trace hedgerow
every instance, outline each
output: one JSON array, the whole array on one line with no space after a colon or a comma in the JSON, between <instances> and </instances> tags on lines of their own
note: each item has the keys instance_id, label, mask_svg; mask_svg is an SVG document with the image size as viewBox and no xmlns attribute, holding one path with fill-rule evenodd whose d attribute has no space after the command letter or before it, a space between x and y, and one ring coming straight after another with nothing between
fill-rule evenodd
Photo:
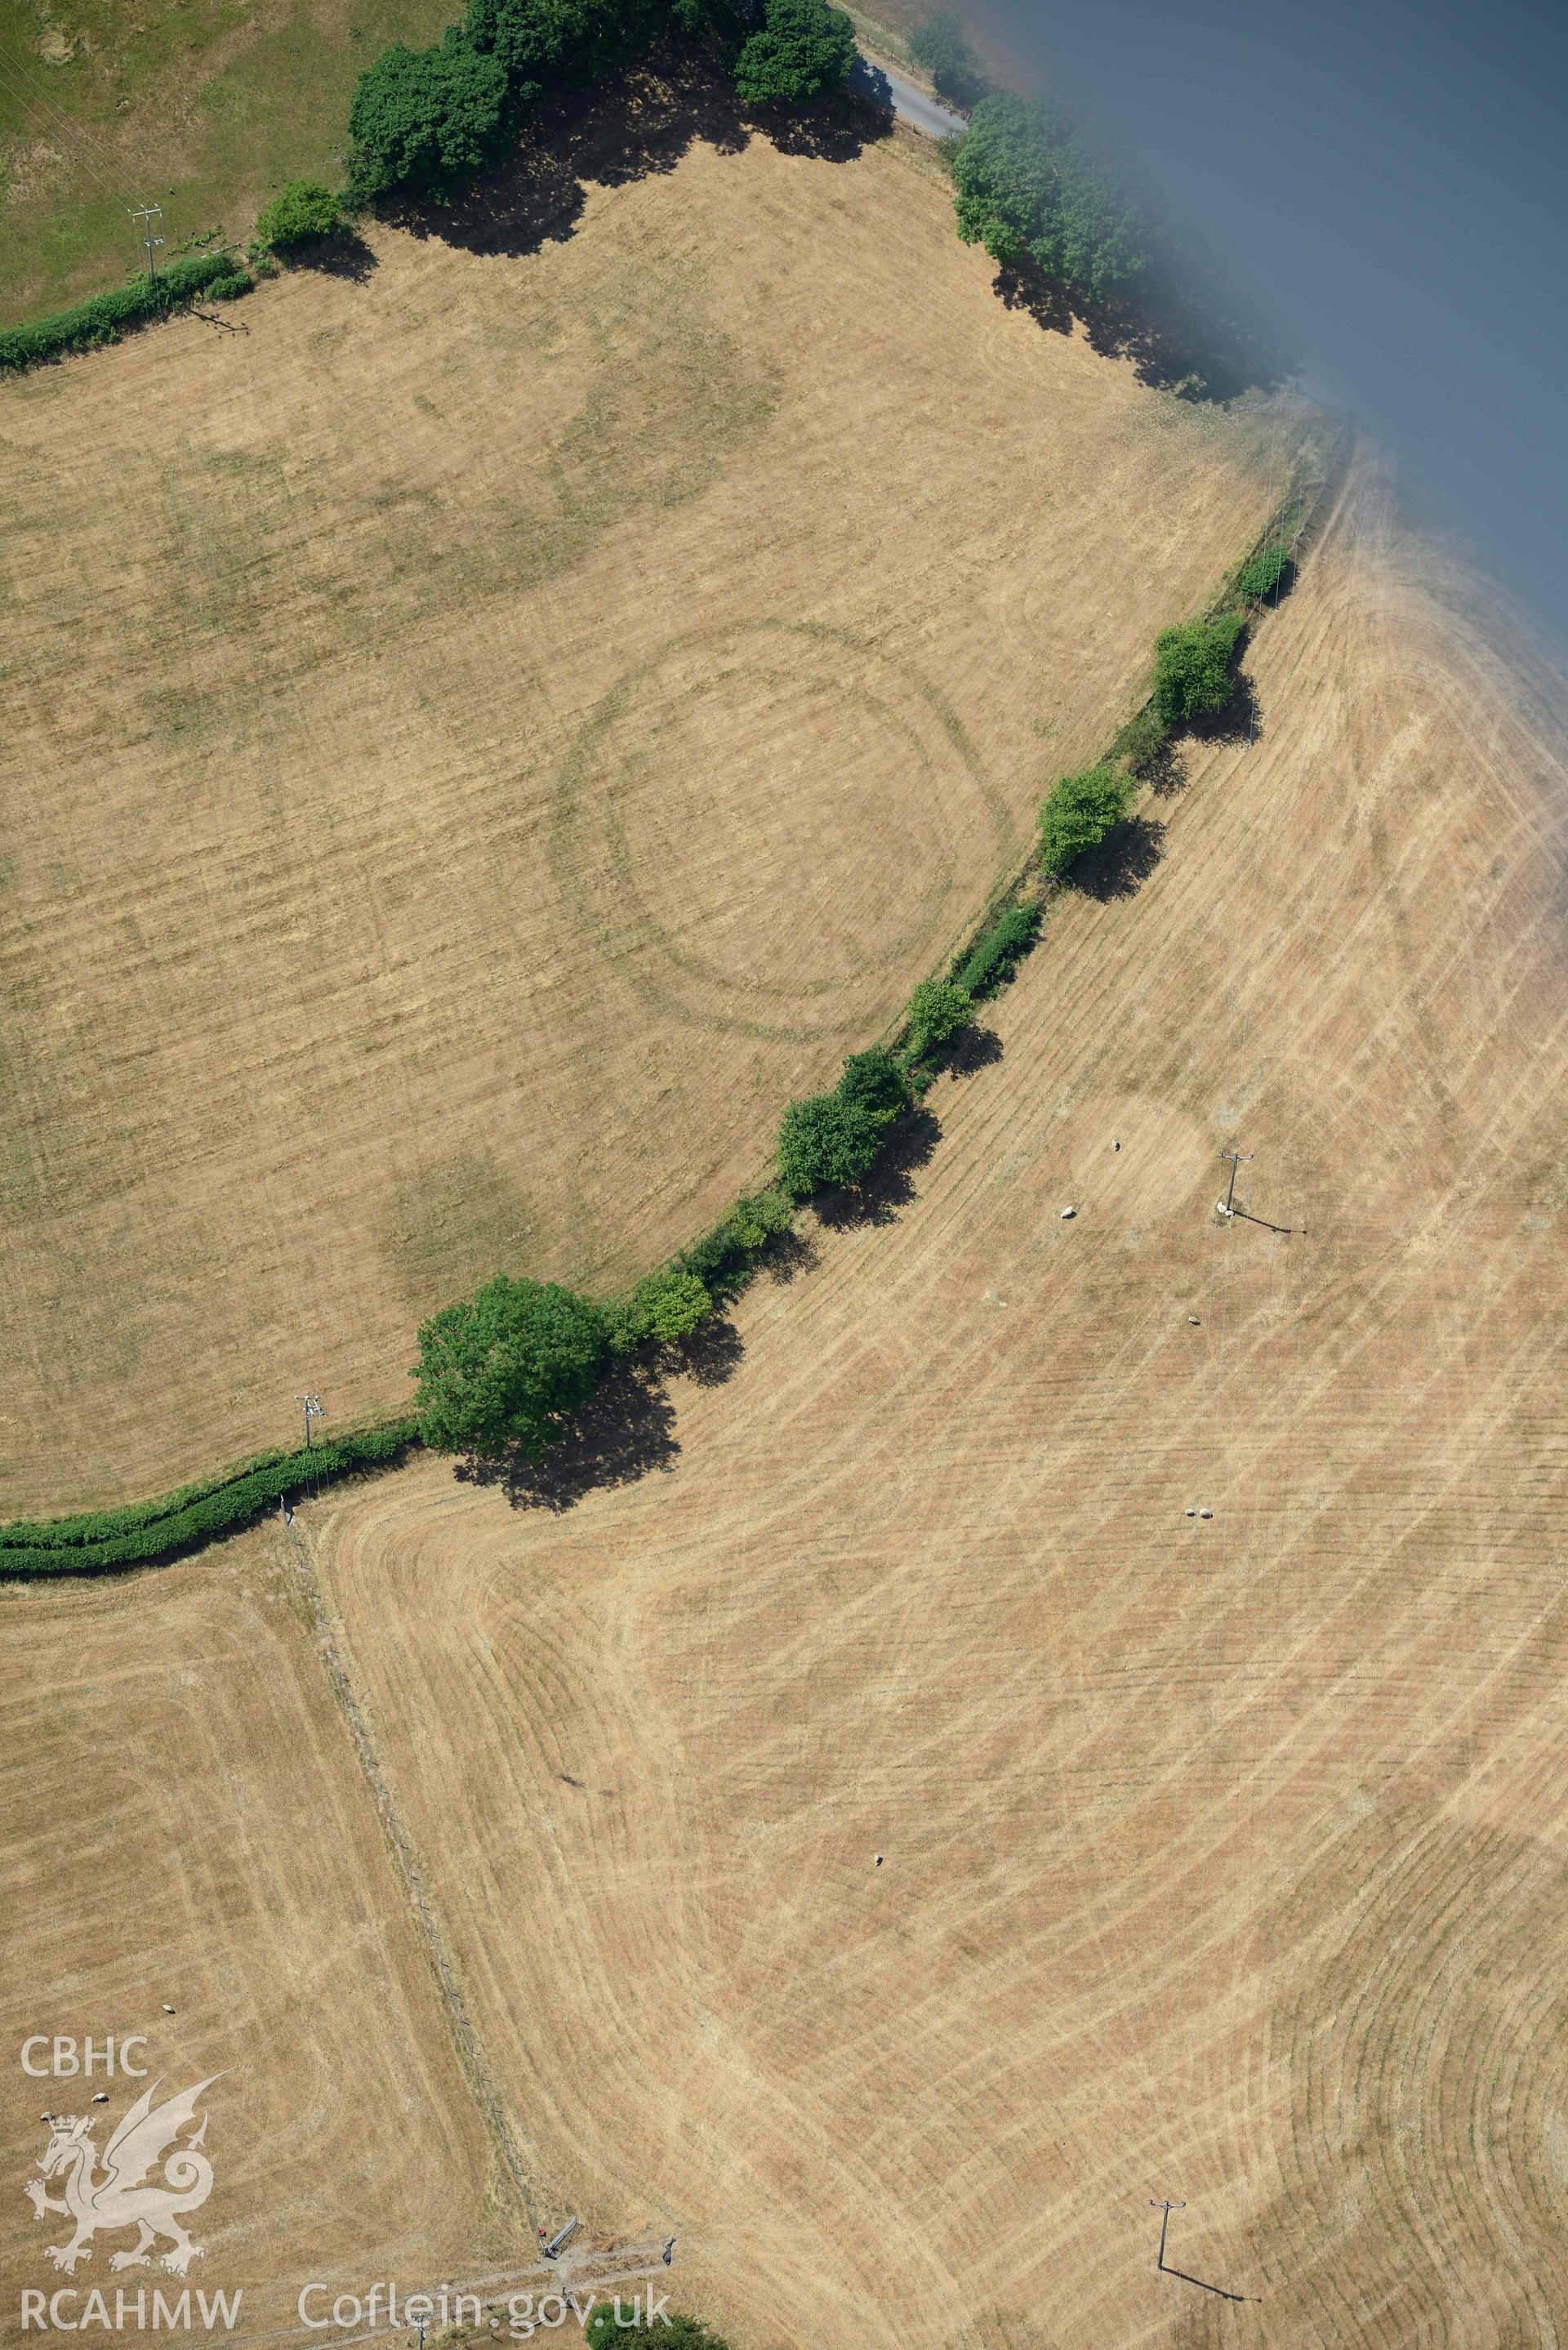
<instances>
[{"instance_id":1,"label":"hedgerow","mask_svg":"<svg viewBox=\"0 0 1568 2350\"><path fill-rule=\"evenodd\" d=\"M1239 574L1236 582L1236 593L1251 600L1262 600L1271 595L1282 583L1292 567L1292 559L1285 546L1278 545L1253 556Z\"/></svg>"},{"instance_id":2,"label":"hedgerow","mask_svg":"<svg viewBox=\"0 0 1568 2350\"><path fill-rule=\"evenodd\" d=\"M1039 822L1040 858L1044 870L1054 879L1064 877L1080 858L1100 845L1127 813L1134 789L1131 781L1106 764L1059 777L1042 806Z\"/></svg>"},{"instance_id":3,"label":"hedgerow","mask_svg":"<svg viewBox=\"0 0 1568 2350\"><path fill-rule=\"evenodd\" d=\"M989 994L1011 978L1019 962L1032 950L1038 938L1043 916L1037 904L1016 903L1008 907L997 920L975 941L954 972L957 982L975 1000Z\"/></svg>"},{"instance_id":4,"label":"hedgerow","mask_svg":"<svg viewBox=\"0 0 1568 2350\"><path fill-rule=\"evenodd\" d=\"M219 1478L204 1480L148 1503L38 1523L21 1522L0 1527L0 1579L50 1574L103 1574L161 1561L252 1523L282 1497L363 1469L386 1466L420 1438L419 1422L409 1419L348 1433L294 1451L269 1452Z\"/></svg>"},{"instance_id":5,"label":"hedgerow","mask_svg":"<svg viewBox=\"0 0 1568 2350\"><path fill-rule=\"evenodd\" d=\"M124 329L178 311L203 291L214 299L234 299L252 290L253 281L230 253L219 252L174 260L158 278L141 277L50 317L0 332L0 372L16 372L71 352L89 350L118 340Z\"/></svg>"},{"instance_id":6,"label":"hedgerow","mask_svg":"<svg viewBox=\"0 0 1568 2350\"><path fill-rule=\"evenodd\" d=\"M1231 611L1168 629L1156 639L1154 707L1168 727L1176 727L1223 707L1233 688L1232 664L1247 625L1245 615Z\"/></svg>"}]
</instances>

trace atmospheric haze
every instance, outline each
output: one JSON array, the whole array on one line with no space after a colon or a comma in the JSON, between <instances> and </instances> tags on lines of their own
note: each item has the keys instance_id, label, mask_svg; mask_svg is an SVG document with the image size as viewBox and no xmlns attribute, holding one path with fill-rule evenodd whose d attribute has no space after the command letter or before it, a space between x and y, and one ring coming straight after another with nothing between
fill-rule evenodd
<instances>
[{"instance_id":1,"label":"atmospheric haze","mask_svg":"<svg viewBox=\"0 0 1568 2350\"><path fill-rule=\"evenodd\" d=\"M1568 290L1568 143L1562 135L1562 98L1568 82L1568 11L1517 0L1486 10L1427 0L1333 0L1309 12L1280 0L1194 0L1174 11L1144 0L1101 0L1093 7L1043 6L1038 0L990 0L975 28L1007 63L1088 100L1126 151L1140 156L1159 197L1253 274L1310 347L1306 388L1357 418L1404 459L1406 487L1433 521L1457 526L1502 584L1529 605L1560 641L1568 632L1568 470L1563 390Z\"/></svg>"}]
</instances>

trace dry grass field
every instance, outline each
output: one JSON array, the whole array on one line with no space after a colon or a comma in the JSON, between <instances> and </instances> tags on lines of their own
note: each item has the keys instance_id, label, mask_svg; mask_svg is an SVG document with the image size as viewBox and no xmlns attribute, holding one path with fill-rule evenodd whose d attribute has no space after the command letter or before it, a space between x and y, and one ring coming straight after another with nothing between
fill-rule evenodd
<instances>
[{"instance_id":1,"label":"dry grass field","mask_svg":"<svg viewBox=\"0 0 1568 2350\"><path fill-rule=\"evenodd\" d=\"M67 2280L44 2264L41 2248L67 2241L69 2222L34 2217L20 2190L47 2137L41 2111L91 2112L92 2091L109 2088L108 2117L118 2121L140 2084L29 2077L18 2059L28 2035L148 2035L144 2063L170 2094L213 2075L207 2146L217 2184L192 2232L207 2249L190 2282L246 2291L311 2270L324 2242L350 2241L379 2262L411 2261L422 2274L469 2254L497 2194L487 2137L441 2024L433 1978L407 1912L389 1895L387 1854L377 1810L337 1710L285 1551L254 1534L201 1563L124 1587L82 1586L30 1596L4 1614L5 1673L0 1678L6 1956L0 1997L6 2054L1 2133L7 2186L0 2240L0 2341L16 2340L21 2288L115 2289L108 2261L130 2238L99 2239L90 2264ZM117 2281L177 2288L158 2270Z\"/></svg>"},{"instance_id":2,"label":"dry grass field","mask_svg":"<svg viewBox=\"0 0 1568 2350\"><path fill-rule=\"evenodd\" d=\"M552 1517L430 1465L366 1489L326 1515L320 1554L497 2069L514 2085L562 2202L609 2227L639 2225L652 2199L685 2237L691 2292L747 2345L857 2344L869 2331L972 2350L1247 2344L1499 2350L1563 2339L1568 2294L1558 2210L1568 2173L1568 2015L1560 1934L1568 1857L1568 1550L1564 1544L1568 1010L1563 921L1568 806L1563 732L1463 620L1460 593L1362 484L1254 651L1262 739L1215 750L1164 809L1164 861L1131 900L1069 903L996 1015L1003 1062L940 1090L941 1139L886 1223L818 1235L815 1268L746 1299L729 1380L679 1386L668 1467ZM1293 1237L1215 1219L1222 1146L1251 1151L1239 1195ZM1170 2261L1245 2303L1155 2273L1156 2197L1176 2197Z\"/></svg>"},{"instance_id":3,"label":"dry grass field","mask_svg":"<svg viewBox=\"0 0 1568 2350\"><path fill-rule=\"evenodd\" d=\"M1567 2324L1568 2029L1560 1930L1568 1862L1568 1551L1563 1548L1568 803L1559 682L1501 657L1448 576L1359 479L1251 657L1262 732L1191 760L1186 790L1157 806L1162 858L1130 899L1068 899L993 1018L1002 1058L937 1090L941 1135L877 1222L814 1232L815 1262L742 1301L727 1376L677 1379L632 1435L648 1467L552 1513L429 1461L301 1513L337 1644L487 2065L545 2204L605 2234L679 2231L675 2288L750 2350L853 2350L873 2330L934 2350L1435 2350L1558 2344ZM191 2063L244 2070L259 2123L210 2231L209 2283L254 2278L259 2337L323 2246L343 2281L495 2265L527 2232L487 2171L434 2002L410 1976L408 1910L348 1786L280 1590L297 1588L278 1537L257 1534L202 1561L98 1591L0 1594L20 1685L6 1742L34 1869L9 1952L25 1985L67 1981L84 2017L144 2016L151 1985L196 1982ZM1238 1197L1292 1237L1214 1218L1226 1147L1250 1151ZM11 2210L4 2275L36 2282L36 2233ZM1154 2272L1158 2197L1177 2197L1168 2259L1199 2284ZM307 1845L296 1790L311 1771L328 1808ZM323 1997L299 1996L325 1949Z\"/></svg>"},{"instance_id":4,"label":"dry grass field","mask_svg":"<svg viewBox=\"0 0 1568 2350\"><path fill-rule=\"evenodd\" d=\"M195 317L7 386L0 397L0 679L11 789L0 911L1 1515L140 1497L289 1435L307 1380L336 1422L405 1402L412 1327L425 1313L497 1268L614 1287L694 1234L763 1169L780 1107L877 1032L972 920L1056 769L1096 750L1138 694L1156 629L1201 605L1262 521L1304 424L1289 405L1197 409L996 300L986 258L956 242L945 192L888 141L832 163L756 139L602 185L541 237L492 220L465 245L378 228L354 277L293 274L214 322Z\"/></svg>"}]
</instances>

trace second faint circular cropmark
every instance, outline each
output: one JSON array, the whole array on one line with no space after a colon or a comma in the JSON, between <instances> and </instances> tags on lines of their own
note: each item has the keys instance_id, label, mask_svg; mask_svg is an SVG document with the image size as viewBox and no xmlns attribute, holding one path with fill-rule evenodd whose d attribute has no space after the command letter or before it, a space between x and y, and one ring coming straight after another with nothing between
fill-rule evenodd
<instances>
[{"instance_id":1,"label":"second faint circular cropmark","mask_svg":"<svg viewBox=\"0 0 1568 2350\"><path fill-rule=\"evenodd\" d=\"M576 736L556 798L554 846L557 875L569 905L604 958L641 993L699 1024L770 1037L851 1036L885 1016L902 984L941 951L992 879L1008 849L1008 822L954 712L919 673L843 632L805 623L762 622L682 636L618 681Z\"/></svg>"}]
</instances>

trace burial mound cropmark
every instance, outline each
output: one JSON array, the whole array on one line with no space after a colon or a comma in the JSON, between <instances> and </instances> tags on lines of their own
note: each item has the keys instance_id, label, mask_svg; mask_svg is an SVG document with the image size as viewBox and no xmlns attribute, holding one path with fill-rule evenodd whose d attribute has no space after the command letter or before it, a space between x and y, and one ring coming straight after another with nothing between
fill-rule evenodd
<instances>
[{"instance_id":1,"label":"burial mound cropmark","mask_svg":"<svg viewBox=\"0 0 1568 2350\"><path fill-rule=\"evenodd\" d=\"M767 1039L805 1040L863 1034L916 961L935 959L971 916L972 841L980 827L999 868L1012 846L1007 815L948 700L916 671L846 632L813 623L766 620L682 634L621 676L596 707L573 743L556 798L553 847L557 885L594 948L634 990L695 1024Z\"/></svg>"}]
</instances>

